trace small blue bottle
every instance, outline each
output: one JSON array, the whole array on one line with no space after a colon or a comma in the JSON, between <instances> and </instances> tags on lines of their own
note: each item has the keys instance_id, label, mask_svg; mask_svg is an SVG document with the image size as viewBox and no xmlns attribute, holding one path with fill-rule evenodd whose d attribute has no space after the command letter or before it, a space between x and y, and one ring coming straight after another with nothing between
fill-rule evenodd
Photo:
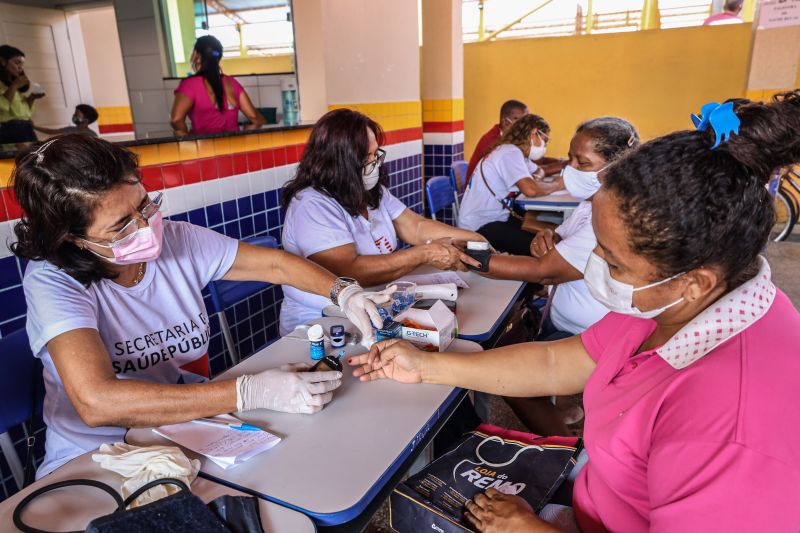
<instances>
[{"instance_id":1,"label":"small blue bottle","mask_svg":"<svg viewBox=\"0 0 800 533\"><path fill-rule=\"evenodd\" d=\"M310 327L307 334L310 342L310 357L314 360L319 360L325 358L324 341L324 335L322 325L317 324Z\"/></svg>"}]
</instances>

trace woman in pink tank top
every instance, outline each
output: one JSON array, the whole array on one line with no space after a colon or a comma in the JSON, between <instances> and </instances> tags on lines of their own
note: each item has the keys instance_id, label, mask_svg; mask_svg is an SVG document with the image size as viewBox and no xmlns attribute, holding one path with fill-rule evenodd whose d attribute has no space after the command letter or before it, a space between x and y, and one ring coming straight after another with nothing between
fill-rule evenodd
<instances>
[{"instance_id":1,"label":"woman in pink tank top","mask_svg":"<svg viewBox=\"0 0 800 533\"><path fill-rule=\"evenodd\" d=\"M171 114L171 124L176 136L183 136L189 133L186 122L187 115L192 123L191 134L205 134L238 131L238 116L240 110L251 122L244 129L256 129L264 124L265 120L252 103L243 87L234 77L223 74L220 65L223 49L219 40L212 36L203 36L197 40L191 58L191 63L196 74L183 80L175 90L175 98Z\"/></svg>"}]
</instances>

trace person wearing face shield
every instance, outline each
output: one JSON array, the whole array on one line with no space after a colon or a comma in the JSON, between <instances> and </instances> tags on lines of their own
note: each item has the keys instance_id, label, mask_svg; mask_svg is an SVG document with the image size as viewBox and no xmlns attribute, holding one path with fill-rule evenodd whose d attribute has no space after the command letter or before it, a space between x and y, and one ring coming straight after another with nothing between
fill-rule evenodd
<instances>
[{"instance_id":1,"label":"person wearing face shield","mask_svg":"<svg viewBox=\"0 0 800 533\"><path fill-rule=\"evenodd\" d=\"M25 213L14 228L17 241L10 247L17 257L29 261L22 281L27 305L27 330L33 354L43 361L45 386L44 419L47 426L45 458L37 473L39 478L77 455L99 448L100 444L122 441L127 428L171 424L237 411L269 409L293 413L314 413L324 408L341 382L340 372L310 372L307 364L290 365L232 379L210 382L209 345L213 329L201 292L210 281L221 280L270 282L316 294L339 307L368 339L374 326L383 324L370 294L351 280L340 279L318 265L284 251L249 245L203 227L162 219L163 193L148 194L142 185L135 154L117 145L83 134L61 135L18 155L13 180L14 193Z\"/></svg>"},{"instance_id":2,"label":"person wearing face shield","mask_svg":"<svg viewBox=\"0 0 800 533\"><path fill-rule=\"evenodd\" d=\"M546 313L537 339L544 341L556 340L581 333L598 321L609 311L591 295L583 279L583 275L596 241L592 225L592 199L601 186L599 175L614 161L639 144L638 133L628 121L615 117L601 117L586 121L578 127L570 143L569 161L562 174L565 188L573 197L583 200L571 216L555 230L541 230L533 240L530 249L531 256L494 255L490 257L487 276L497 279L512 279L552 286ZM581 409L568 400L557 402L558 409L546 398L505 398L508 404L519 418L535 433L549 435L563 435L568 433L567 425L579 421L583 414Z\"/></svg>"},{"instance_id":3,"label":"person wearing face shield","mask_svg":"<svg viewBox=\"0 0 800 533\"><path fill-rule=\"evenodd\" d=\"M546 195L564 188L562 177L558 176L550 181L544 181L545 171L534 162L544 157L549 139L550 127L544 119L537 115L529 114L518 119L479 162L473 177L465 191L459 210L458 227L478 232L484 236L497 251L520 255L528 253L533 234L522 228L522 216L513 208L513 199L519 192L532 197Z\"/></svg>"},{"instance_id":4,"label":"person wearing face shield","mask_svg":"<svg viewBox=\"0 0 800 533\"><path fill-rule=\"evenodd\" d=\"M282 244L287 251L312 260L338 275L357 280L365 287L386 284L424 264L443 270L466 270L465 264L480 265L453 245L468 240L485 240L478 234L425 218L410 209L390 191L385 151L380 147L384 141L384 134L379 124L359 112L344 108L331 111L322 117L313 128L300 161L295 178L285 185L282 200L286 215L283 227ZM286 287L280 315L280 332L285 335L299 325L319 316L327 301L307 291ZM407 198L413 202L422 202L418 194ZM398 246L400 240L412 246L403 249Z\"/></svg>"},{"instance_id":5,"label":"person wearing face shield","mask_svg":"<svg viewBox=\"0 0 800 533\"><path fill-rule=\"evenodd\" d=\"M525 343L473 354L423 353L404 341L390 340L374 345L370 353L350 359L362 381L387 378L406 383L437 383L508 396L539 396L583 393L586 416L583 437L588 460L578 474L571 495L578 528L585 533L623 531L635 533L685 531L796 531L800 520L800 410L775 408L794 405L800 380L800 315L786 295L773 284L768 260L762 256L775 220L774 202L766 187L774 169L800 162L800 90L775 95L770 103L736 99L720 104L710 101L694 119L697 131L679 131L648 142L614 162L602 176L602 188L592 196L592 221L598 243L583 274L588 289L610 312L582 334L556 341ZM468 525L481 532L555 532L561 529L538 518L523 499L490 489L465 504Z\"/></svg>"}]
</instances>

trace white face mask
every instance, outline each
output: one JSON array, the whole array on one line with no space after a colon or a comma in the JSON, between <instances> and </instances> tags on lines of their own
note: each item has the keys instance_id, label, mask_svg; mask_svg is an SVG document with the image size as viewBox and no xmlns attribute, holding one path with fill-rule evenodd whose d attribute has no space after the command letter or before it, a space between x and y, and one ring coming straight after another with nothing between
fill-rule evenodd
<instances>
[{"instance_id":1,"label":"white face mask","mask_svg":"<svg viewBox=\"0 0 800 533\"><path fill-rule=\"evenodd\" d=\"M665 283L685 274L681 273L663 280L641 287L635 288L631 285L618 281L611 276L607 262L592 251L584 273L584 280L589 291L595 299L614 312L642 318L654 318L670 308L683 301L683 297L663 307L646 311L642 311L635 307L632 300L634 292L648 289Z\"/></svg>"},{"instance_id":2,"label":"white face mask","mask_svg":"<svg viewBox=\"0 0 800 533\"><path fill-rule=\"evenodd\" d=\"M531 146L528 157L530 160L534 162L540 159L545 156L546 150L546 144L543 139L542 140L540 136L541 145L537 146L531 141Z\"/></svg>"},{"instance_id":3,"label":"white face mask","mask_svg":"<svg viewBox=\"0 0 800 533\"><path fill-rule=\"evenodd\" d=\"M372 190L378 183L380 179L380 165L375 165L375 168L368 174L363 174L363 179L364 185L366 190Z\"/></svg>"},{"instance_id":4,"label":"white face mask","mask_svg":"<svg viewBox=\"0 0 800 533\"><path fill-rule=\"evenodd\" d=\"M563 168L562 174L565 187L569 194L578 199L585 200L591 197L600 189L601 185L597 176L600 171L583 171L569 165Z\"/></svg>"}]
</instances>

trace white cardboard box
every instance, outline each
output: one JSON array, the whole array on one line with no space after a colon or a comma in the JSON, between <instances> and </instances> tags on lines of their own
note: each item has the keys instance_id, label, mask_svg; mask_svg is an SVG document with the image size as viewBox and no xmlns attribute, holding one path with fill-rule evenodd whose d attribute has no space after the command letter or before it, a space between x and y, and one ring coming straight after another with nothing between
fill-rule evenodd
<instances>
[{"instance_id":1,"label":"white cardboard box","mask_svg":"<svg viewBox=\"0 0 800 533\"><path fill-rule=\"evenodd\" d=\"M401 331L401 338L420 345L434 345L440 352L446 350L454 338L456 321L455 316L442 301L438 301L428 310L412 308L407 309L394 319L402 323L406 318L420 325L435 328L435 330L421 329L402 326Z\"/></svg>"}]
</instances>

